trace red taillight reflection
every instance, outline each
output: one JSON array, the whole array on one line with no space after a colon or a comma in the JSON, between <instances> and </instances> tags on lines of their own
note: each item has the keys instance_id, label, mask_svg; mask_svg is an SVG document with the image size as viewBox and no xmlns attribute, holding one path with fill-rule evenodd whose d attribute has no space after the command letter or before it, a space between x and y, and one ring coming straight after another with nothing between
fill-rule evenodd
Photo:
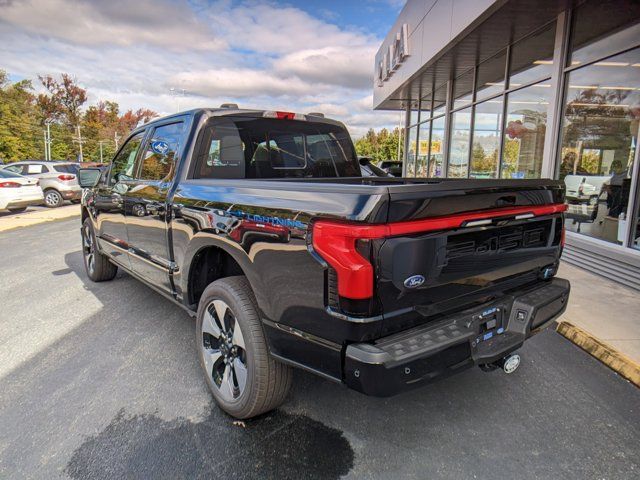
<instances>
[{"instance_id":1,"label":"red taillight reflection","mask_svg":"<svg viewBox=\"0 0 640 480\"><path fill-rule=\"evenodd\" d=\"M63 174L62 175L58 175L58 179L59 179L62 181L69 181L75 179L75 175Z\"/></svg>"},{"instance_id":2,"label":"red taillight reflection","mask_svg":"<svg viewBox=\"0 0 640 480\"><path fill-rule=\"evenodd\" d=\"M0 182L0 188L20 188L21 186L21 184L16 182L6 181L8 182Z\"/></svg>"}]
</instances>

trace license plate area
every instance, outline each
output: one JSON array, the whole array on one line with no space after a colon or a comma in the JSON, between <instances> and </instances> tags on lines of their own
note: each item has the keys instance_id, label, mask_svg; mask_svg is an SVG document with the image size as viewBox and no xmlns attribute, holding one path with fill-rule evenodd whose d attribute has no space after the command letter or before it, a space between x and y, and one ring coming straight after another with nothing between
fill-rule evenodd
<instances>
[{"instance_id":1,"label":"license plate area","mask_svg":"<svg viewBox=\"0 0 640 480\"><path fill-rule=\"evenodd\" d=\"M473 318L478 323L479 333L477 342L487 341L497 335L504 333L504 308L499 306L487 308Z\"/></svg>"}]
</instances>

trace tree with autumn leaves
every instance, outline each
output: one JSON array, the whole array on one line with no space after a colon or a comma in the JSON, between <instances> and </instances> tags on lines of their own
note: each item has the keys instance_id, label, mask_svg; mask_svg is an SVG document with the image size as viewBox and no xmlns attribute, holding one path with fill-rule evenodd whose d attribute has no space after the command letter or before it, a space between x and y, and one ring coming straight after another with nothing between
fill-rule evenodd
<instances>
[{"instance_id":1,"label":"tree with autumn leaves","mask_svg":"<svg viewBox=\"0 0 640 480\"><path fill-rule=\"evenodd\" d=\"M82 138L83 156L85 161L99 161L101 146L104 161L109 161L115 152L117 141L120 145L130 131L141 122L145 123L158 115L149 109L129 110L121 114L118 104L112 101L101 101L87 107L87 91L79 85L71 75L63 74L58 78L48 75L37 77L45 91L36 95L31 80L11 82L6 72L0 69L0 161L8 162L29 159L44 159L44 130L49 122L51 134L51 154L53 160L77 160L80 149L79 139ZM80 125L81 138L76 134Z\"/></svg>"}]
</instances>

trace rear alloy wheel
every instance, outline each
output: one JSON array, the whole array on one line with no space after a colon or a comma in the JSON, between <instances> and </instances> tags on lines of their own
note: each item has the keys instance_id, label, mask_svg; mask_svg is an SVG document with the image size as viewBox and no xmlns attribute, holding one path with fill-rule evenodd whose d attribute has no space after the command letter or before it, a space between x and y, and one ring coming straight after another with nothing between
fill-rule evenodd
<instances>
[{"instance_id":1,"label":"rear alloy wheel","mask_svg":"<svg viewBox=\"0 0 640 480\"><path fill-rule=\"evenodd\" d=\"M51 208L55 208L61 206L64 200L61 194L56 190L51 189L45 191L44 196L44 202L46 207Z\"/></svg>"},{"instance_id":2,"label":"rear alloy wheel","mask_svg":"<svg viewBox=\"0 0 640 480\"><path fill-rule=\"evenodd\" d=\"M201 364L208 385L218 405L227 413L237 418L243 419L250 418L269 411L280 405L285 399L291 385L291 368L273 359L269 354L255 298L245 276L223 278L214 282L207 287L201 296L197 316L196 340Z\"/></svg>"},{"instance_id":3,"label":"rear alloy wheel","mask_svg":"<svg viewBox=\"0 0 640 480\"><path fill-rule=\"evenodd\" d=\"M82 243L82 248L84 263L87 274L92 281L97 282L112 280L115 276L117 272L117 267L109 261L108 257L98 251L92 223L89 217L83 223L81 231Z\"/></svg>"},{"instance_id":4,"label":"rear alloy wheel","mask_svg":"<svg viewBox=\"0 0 640 480\"><path fill-rule=\"evenodd\" d=\"M222 300L213 300L205 310L202 327L203 339L203 358L206 372L210 373L213 383L219 394L224 400L230 402L240 397L245 389L247 380L247 354L242 329L228 305Z\"/></svg>"}]
</instances>

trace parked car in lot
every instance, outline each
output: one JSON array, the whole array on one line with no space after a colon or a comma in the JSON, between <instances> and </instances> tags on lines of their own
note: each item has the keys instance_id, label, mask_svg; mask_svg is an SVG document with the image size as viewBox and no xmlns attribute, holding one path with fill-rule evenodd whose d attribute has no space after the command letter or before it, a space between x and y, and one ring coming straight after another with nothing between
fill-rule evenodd
<instances>
[{"instance_id":1,"label":"parked car in lot","mask_svg":"<svg viewBox=\"0 0 640 480\"><path fill-rule=\"evenodd\" d=\"M221 408L237 418L249 418L274 408L286 399L293 365L367 394L386 397L479 364L485 370L500 368L510 374L521 361L515 350L565 311L570 288L568 281L555 277L564 240L564 186L555 180L439 179L364 177L350 137L342 123L313 115L227 108L199 109L157 120L135 129L117 153L106 176L98 169L80 169L79 176L84 189L81 210L83 256L87 274L93 281L112 280L120 267L196 316L196 348L208 387Z\"/></svg>"},{"instance_id":2,"label":"parked car in lot","mask_svg":"<svg viewBox=\"0 0 640 480\"><path fill-rule=\"evenodd\" d=\"M7 170L0 170L0 211L21 212L25 211L29 206L42 204L44 198L42 190L37 179L28 178Z\"/></svg>"},{"instance_id":3,"label":"parked car in lot","mask_svg":"<svg viewBox=\"0 0 640 480\"><path fill-rule=\"evenodd\" d=\"M79 164L70 162L42 161L22 161L9 164L1 168L9 171L20 174L27 177L39 179L41 187L44 193L44 202L45 206L52 208L61 206L66 199L74 203L79 203L81 198L81 189L77 180L77 173L79 169Z\"/></svg>"}]
</instances>

